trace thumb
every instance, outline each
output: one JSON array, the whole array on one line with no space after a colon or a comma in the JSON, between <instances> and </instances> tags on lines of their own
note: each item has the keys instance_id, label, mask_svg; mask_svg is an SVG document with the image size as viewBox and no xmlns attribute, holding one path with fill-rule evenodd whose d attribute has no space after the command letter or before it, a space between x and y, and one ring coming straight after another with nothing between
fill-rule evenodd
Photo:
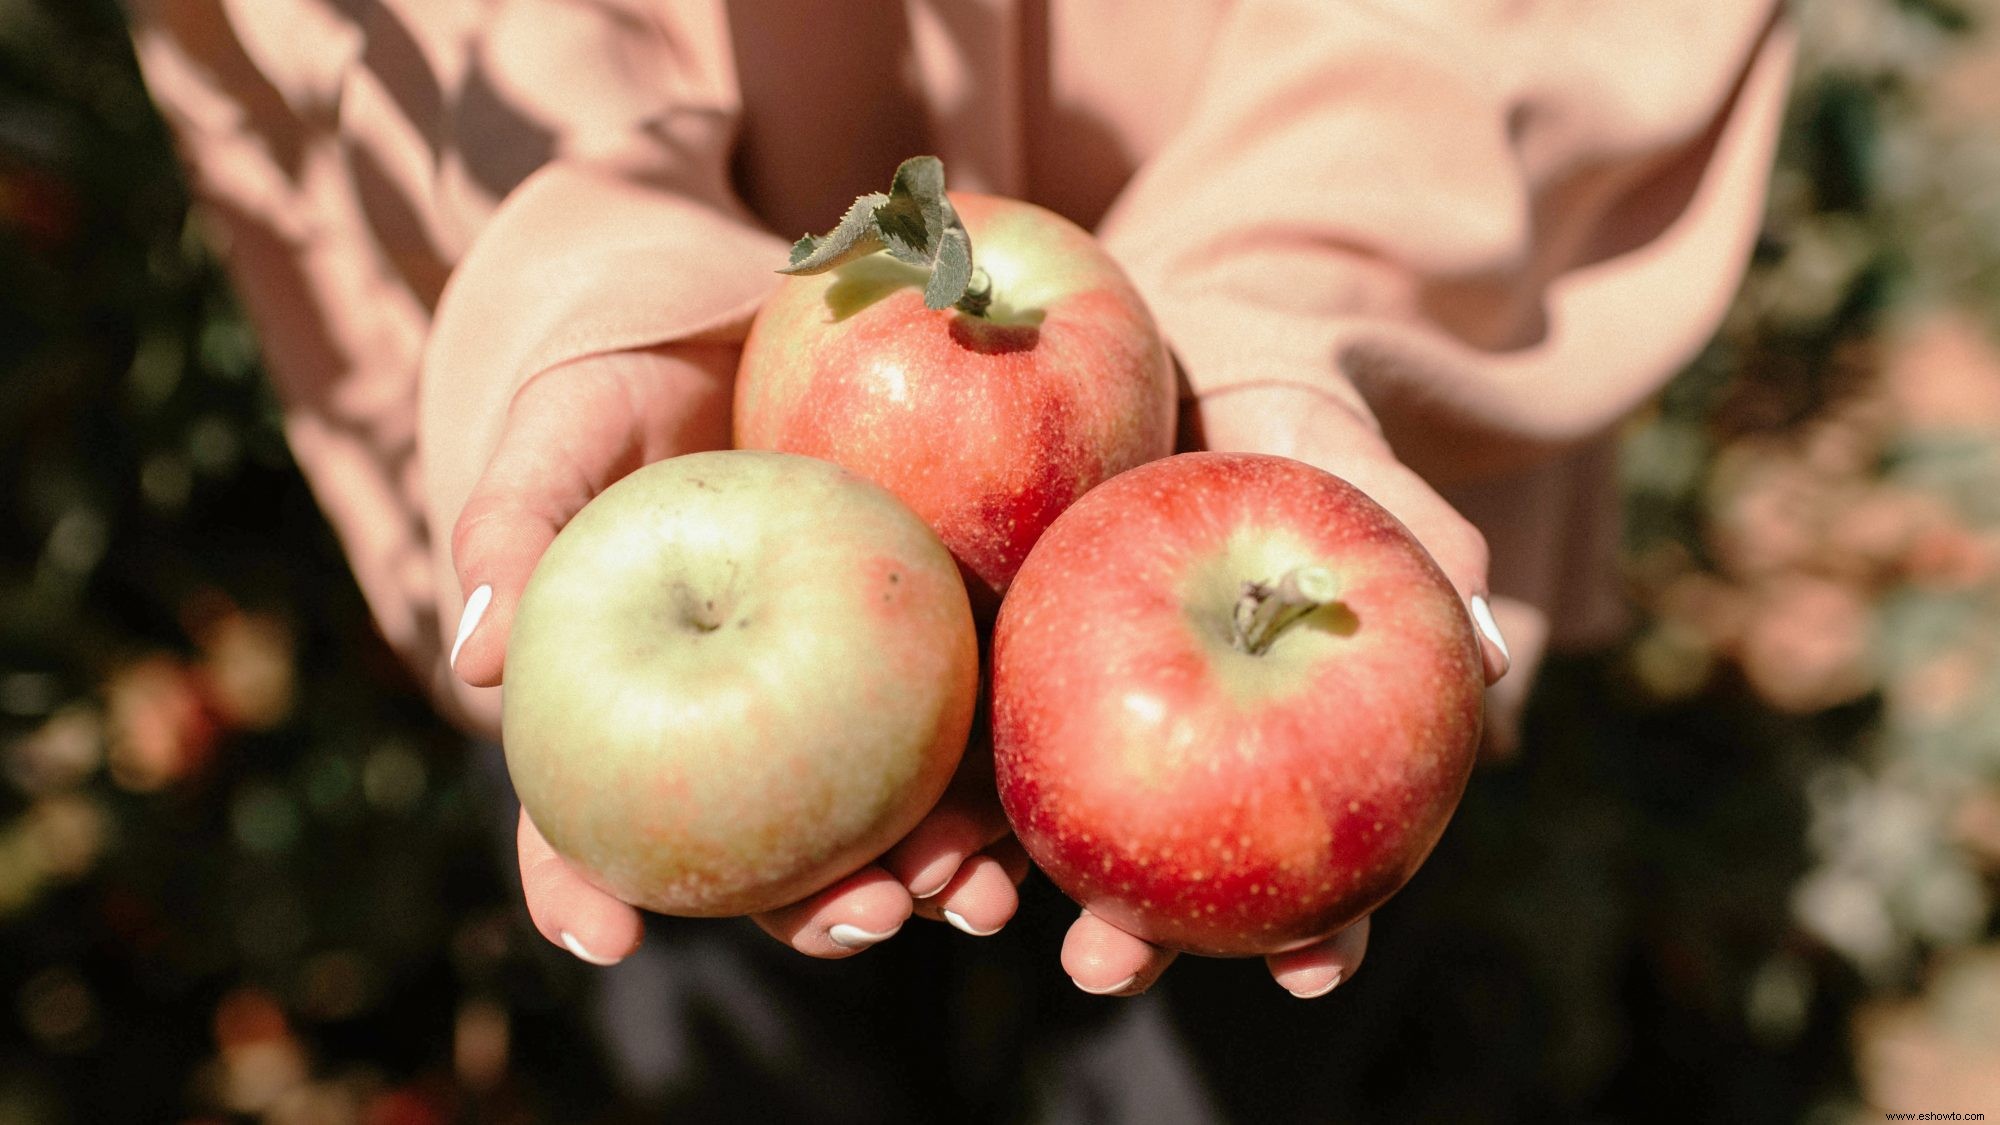
<instances>
[{"instance_id":1,"label":"thumb","mask_svg":"<svg viewBox=\"0 0 2000 1125\"><path fill-rule=\"evenodd\" d=\"M563 525L587 502L591 495L574 478L560 477L540 482L533 488L520 487L535 465L546 459L545 432L550 424L545 415L523 415L514 411L492 461L467 500L452 534L453 561L465 602L448 660L455 674L471 686L488 687L500 683L513 613L533 568Z\"/></svg>"},{"instance_id":2,"label":"thumb","mask_svg":"<svg viewBox=\"0 0 2000 1125\"><path fill-rule=\"evenodd\" d=\"M1397 517L1424 547L1463 600L1480 642L1486 682L1490 685L1506 676L1513 658L1494 614L1489 586L1490 554L1486 538L1476 527L1411 470L1397 462L1387 460L1350 466L1345 478Z\"/></svg>"},{"instance_id":3,"label":"thumb","mask_svg":"<svg viewBox=\"0 0 2000 1125\"><path fill-rule=\"evenodd\" d=\"M597 494L644 464L681 453L719 447L727 443L729 388L737 353L732 347L671 344L661 348L588 357L538 374L517 392L490 460L471 490L455 522L451 540L452 562L465 601L449 656L453 672L469 686L490 687L502 682L506 643L517 604L535 566L562 527Z\"/></svg>"}]
</instances>

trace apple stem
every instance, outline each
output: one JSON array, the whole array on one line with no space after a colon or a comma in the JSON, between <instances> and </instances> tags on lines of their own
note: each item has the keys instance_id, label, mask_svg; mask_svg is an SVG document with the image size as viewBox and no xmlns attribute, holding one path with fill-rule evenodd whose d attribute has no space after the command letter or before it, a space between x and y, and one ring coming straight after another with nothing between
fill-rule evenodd
<instances>
[{"instance_id":1,"label":"apple stem","mask_svg":"<svg viewBox=\"0 0 2000 1125\"><path fill-rule=\"evenodd\" d=\"M985 269L975 265L964 294L954 303L954 307L960 311L973 316L984 316L992 303L993 295L991 278Z\"/></svg>"},{"instance_id":2,"label":"apple stem","mask_svg":"<svg viewBox=\"0 0 2000 1125\"><path fill-rule=\"evenodd\" d=\"M1337 582L1333 574L1324 566L1308 565L1290 570L1275 583L1246 581L1234 612L1231 644L1238 651L1257 656L1267 651L1284 629L1304 616L1337 600Z\"/></svg>"}]
</instances>

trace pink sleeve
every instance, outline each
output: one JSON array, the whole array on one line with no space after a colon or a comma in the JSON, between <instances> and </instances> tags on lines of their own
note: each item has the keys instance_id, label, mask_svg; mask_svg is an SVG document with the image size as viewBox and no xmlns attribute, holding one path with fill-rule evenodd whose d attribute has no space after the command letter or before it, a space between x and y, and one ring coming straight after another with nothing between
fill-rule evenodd
<instances>
[{"instance_id":1,"label":"pink sleeve","mask_svg":"<svg viewBox=\"0 0 2000 1125\"><path fill-rule=\"evenodd\" d=\"M1377 421L1403 459L1438 484L1512 470L1597 434L1647 397L1707 340L1733 296L1758 224L1790 65L1792 37L1767 4L1466 4L1432 0L1332 6L1312 0L1248 0L1223 27L1194 107L1181 129L1139 172L1107 217L1101 232L1149 296L1198 396L1271 381L1317 385Z\"/></svg>"},{"instance_id":2,"label":"pink sleeve","mask_svg":"<svg viewBox=\"0 0 2000 1125\"><path fill-rule=\"evenodd\" d=\"M589 355L680 341L740 338L759 303L777 279L771 263L784 261L785 247L722 197L670 184L634 181L612 171L558 161L533 174L502 205L454 274L443 296L422 365L420 441L426 462L433 526L447 529L497 440L507 404L521 384L541 373Z\"/></svg>"},{"instance_id":3,"label":"pink sleeve","mask_svg":"<svg viewBox=\"0 0 2000 1125\"><path fill-rule=\"evenodd\" d=\"M454 698L444 660L459 605L447 547L454 516L490 451L514 391L530 377L587 354L742 331L784 255L782 242L761 232L727 185L728 156L742 109L720 9L642 0L596 0L588 5L506 0L472 6L393 0L343 8L305 0L132 0L135 45L150 86L175 135L262 345L298 462L339 537L384 637L448 707Z\"/></svg>"}]
</instances>

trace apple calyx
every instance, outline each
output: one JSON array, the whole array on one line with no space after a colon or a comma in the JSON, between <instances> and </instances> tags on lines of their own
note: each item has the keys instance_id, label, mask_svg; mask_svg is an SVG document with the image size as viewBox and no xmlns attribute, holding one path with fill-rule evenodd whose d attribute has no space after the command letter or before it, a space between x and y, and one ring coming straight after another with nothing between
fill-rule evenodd
<instances>
[{"instance_id":1,"label":"apple calyx","mask_svg":"<svg viewBox=\"0 0 2000 1125\"><path fill-rule=\"evenodd\" d=\"M1233 614L1232 645L1236 651L1258 656L1266 652L1285 628L1310 613L1337 601L1338 583L1331 571L1322 566L1308 565L1292 569L1275 582L1246 581Z\"/></svg>"},{"instance_id":2,"label":"apple calyx","mask_svg":"<svg viewBox=\"0 0 2000 1125\"><path fill-rule=\"evenodd\" d=\"M896 170L890 191L865 194L857 198L832 230L823 236L804 235L791 247L789 264L777 272L789 275L820 274L862 257L885 251L897 260L928 272L924 294L926 307L935 310L955 307L969 315L982 316L993 301L990 277L974 265L969 234L947 196L942 162L935 156L916 156L903 161Z\"/></svg>"}]
</instances>

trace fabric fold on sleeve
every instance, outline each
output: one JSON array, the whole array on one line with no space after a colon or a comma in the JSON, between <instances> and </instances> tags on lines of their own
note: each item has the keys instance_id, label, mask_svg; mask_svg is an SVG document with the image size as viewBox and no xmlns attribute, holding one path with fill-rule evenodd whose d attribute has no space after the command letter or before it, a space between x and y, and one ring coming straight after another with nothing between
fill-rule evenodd
<instances>
[{"instance_id":1,"label":"fabric fold on sleeve","mask_svg":"<svg viewBox=\"0 0 2000 1125\"><path fill-rule=\"evenodd\" d=\"M1615 426L1687 363L1718 327L1740 282L1761 217L1793 55L1792 31L1772 4L1710 5L1688 0L1629 6L1561 0L1507 4L1412 0L1333 5L1306 0L1243 0L1221 29L1187 118L1115 201L1099 232L1147 297L1197 399L1272 384L1310 387L1346 404L1486 535L1492 602L1517 643L1513 671L1487 699L1493 745L1507 746L1543 650L1601 645L1623 625L1616 566Z\"/></svg>"},{"instance_id":2,"label":"fabric fold on sleeve","mask_svg":"<svg viewBox=\"0 0 2000 1125\"><path fill-rule=\"evenodd\" d=\"M1180 131L1138 174L1107 217L1101 233L1146 293L1198 396L1268 382L1311 384L1376 419L1402 459L1437 483L1506 473L1597 436L1664 382L1713 333L1733 295L1759 221L1790 63L1791 35L1766 6L1645 5L1643 11L1574 3L1473 6L1412 2L1332 6L1295 0L1241 4L1219 38L1194 108Z\"/></svg>"}]
</instances>

